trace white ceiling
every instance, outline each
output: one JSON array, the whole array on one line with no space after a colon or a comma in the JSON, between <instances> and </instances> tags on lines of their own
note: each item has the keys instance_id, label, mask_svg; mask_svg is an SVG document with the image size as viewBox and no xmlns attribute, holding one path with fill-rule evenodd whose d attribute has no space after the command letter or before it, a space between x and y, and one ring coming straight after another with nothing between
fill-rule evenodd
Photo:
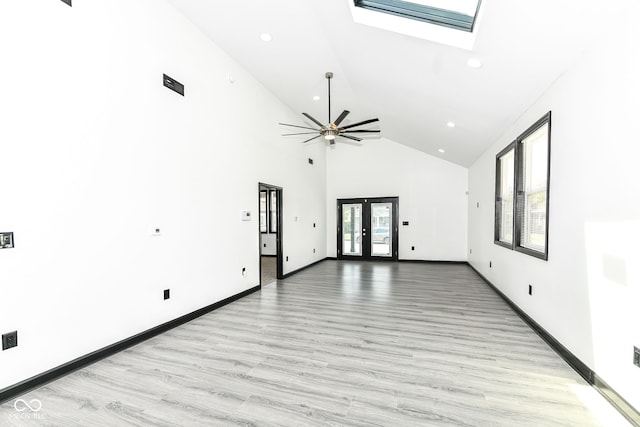
<instances>
[{"instance_id":1,"label":"white ceiling","mask_svg":"<svg viewBox=\"0 0 640 427\"><path fill-rule=\"evenodd\" d=\"M469 166L588 48L605 29L606 13L615 4L592 0L483 0L482 18L478 26L476 42L472 51L452 47L354 23L346 0L253 0L233 1L211 0L168 0L175 7L294 111L308 113L323 122L327 119L325 71L332 71L332 111L333 119L345 108L352 112L343 125L379 116L381 136L464 166ZM467 60L472 57L482 60L483 67L475 70L467 66ZM274 39L267 44L259 38L262 33L270 33ZM455 128L446 127L449 120L457 123ZM323 98L317 102L311 100L315 94ZM300 114L300 125L308 124ZM285 137L296 143L298 137Z\"/></svg>"}]
</instances>

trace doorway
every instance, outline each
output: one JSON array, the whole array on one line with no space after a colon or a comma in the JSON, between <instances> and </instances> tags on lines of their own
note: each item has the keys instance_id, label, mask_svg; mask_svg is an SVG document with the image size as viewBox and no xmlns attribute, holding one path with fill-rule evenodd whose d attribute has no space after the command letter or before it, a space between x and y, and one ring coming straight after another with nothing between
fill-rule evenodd
<instances>
[{"instance_id":1,"label":"doorway","mask_svg":"<svg viewBox=\"0 0 640 427\"><path fill-rule=\"evenodd\" d=\"M283 278L282 257L282 188L264 183L259 183L258 193L259 215L259 225L260 285L264 286Z\"/></svg>"},{"instance_id":2,"label":"doorway","mask_svg":"<svg viewBox=\"0 0 640 427\"><path fill-rule=\"evenodd\" d=\"M398 197L383 197L379 198L363 198L337 199L337 251L338 259L383 260L398 261L398 207L399 201Z\"/></svg>"}]
</instances>

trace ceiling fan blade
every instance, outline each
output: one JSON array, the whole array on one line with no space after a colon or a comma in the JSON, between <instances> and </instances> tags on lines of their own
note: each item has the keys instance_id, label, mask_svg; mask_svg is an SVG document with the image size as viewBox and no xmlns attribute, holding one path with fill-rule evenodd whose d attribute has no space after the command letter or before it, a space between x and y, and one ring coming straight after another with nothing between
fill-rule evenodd
<instances>
[{"instance_id":1,"label":"ceiling fan blade","mask_svg":"<svg viewBox=\"0 0 640 427\"><path fill-rule=\"evenodd\" d=\"M320 122L314 118L310 115L306 113L302 113L303 115L318 125L318 126L323 127L325 126Z\"/></svg>"},{"instance_id":2,"label":"ceiling fan blade","mask_svg":"<svg viewBox=\"0 0 640 427\"><path fill-rule=\"evenodd\" d=\"M312 130L316 130L316 129L309 127L296 125L283 123L279 123L277 124L287 126L299 128Z\"/></svg>"},{"instance_id":3,"label":"ceiling fan blade","mask_svg":"<svg viewBox=\"0 0 640 427\"><path fill-rule=\"evenodd\" d=\"M310 132L298 133L294 133L282 134L282 136L287 136L300 135L317 134L318 134L318 131L314 131L316 132Z\"/></svg>"},{"instance_id":4,"label":"ceiling fan blade","mask_svg":"<svg viewBox=\"0 0 640 427\"><path fill-rule=\"evenodd\" d=\"M323 135L318 135L314 137L307 140L303 141L303 143L306 143L320 137L321 136Z\"/></svg>"},{"instance_id":5,"label":"ceiling fan blade","mask_svg":"<svg viewBox=\"0 0 640 427\"><path fill-rule=\"evenodd\" d=\"M378 133L381 131L379 130L348 130L344 131L341 131L341 133Z\"/></svg>"},{"instance_id":6,"label":"ceiling fan blade","mask_svg":"<svg viewBox=\"0 0 640 427\"><path fill-rule=\"evenodd\" d=\"M360 122L354 123L340 128L341 131L347 129L358 126L362 125L379 121L378 117L373 119L365 120Z\"/></svg>"},{"instance_id":7,"label":"ceiling fan blade","mask_svg":"<svg viewBox=\"0 0 640 427\"><path fill-rule=\"evenodd\" d=\"M350 112L351 111L345 110L336 118L336 119L333 124L336 126L338 126L346 117Z\"/></svg>"},{"instance_id":8,"label":"ceiling fan blade","mask_svg":"<svg viewBox=\"0 0 640 427\"><path fill-rule=\"evenodd\" d=\"M345 135L341 133L338 136L349 139L357 141L362 141L362 139L361 138L357 138L349 135Z\"/></svg>"}]
</instances>

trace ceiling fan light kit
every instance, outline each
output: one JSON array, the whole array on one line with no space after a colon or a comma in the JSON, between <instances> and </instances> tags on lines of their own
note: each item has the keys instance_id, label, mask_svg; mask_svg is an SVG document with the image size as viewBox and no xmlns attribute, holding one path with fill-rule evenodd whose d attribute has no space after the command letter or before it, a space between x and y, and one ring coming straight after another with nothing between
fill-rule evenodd
<instances>
[{"instance_id":1,"label":"ceiling fan light kit","mask_svg":"<svg viewBox=\"0 0 640 427\"><path fill-rule=\"evenodd\" d=\"M377 118L370 119L340 127L340 125L351 111L345 110L331 123L331 80L333 77L333 72L326 72L325 76L328 86L328 119L329 123L325 125L307 113L301 113L320 128L315 128L283 123L278 123L281 125L310 130L314 132L306 132L283 134L283 136L306 135L316 134L316 135L302 142L304 143L323 137L331 145L335 144L336 137L340 137L360 142L363 139L347 134L352 133L380 133L380 130L368 129L350 129L363 125L373 123L380 120Z\"/></svg>"}]
</instances>

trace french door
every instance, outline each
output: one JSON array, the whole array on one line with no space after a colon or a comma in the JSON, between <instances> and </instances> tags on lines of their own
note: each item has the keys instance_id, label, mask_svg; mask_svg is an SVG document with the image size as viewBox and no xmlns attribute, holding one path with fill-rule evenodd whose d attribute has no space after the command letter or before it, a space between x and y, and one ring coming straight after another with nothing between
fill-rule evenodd
<instances>
[{"instance_id":1,"label":"french door","mask_svg":"<svg viewBox=\"0 0 640 427\"><path fill-rule=\"evenodd\" d=\"M337 235L337 251L338 259L355 259L398 260L398 197L386 197L382 198L369 198L337 199L337 222L338 226Z\"/></svg>"}]
</instances>

